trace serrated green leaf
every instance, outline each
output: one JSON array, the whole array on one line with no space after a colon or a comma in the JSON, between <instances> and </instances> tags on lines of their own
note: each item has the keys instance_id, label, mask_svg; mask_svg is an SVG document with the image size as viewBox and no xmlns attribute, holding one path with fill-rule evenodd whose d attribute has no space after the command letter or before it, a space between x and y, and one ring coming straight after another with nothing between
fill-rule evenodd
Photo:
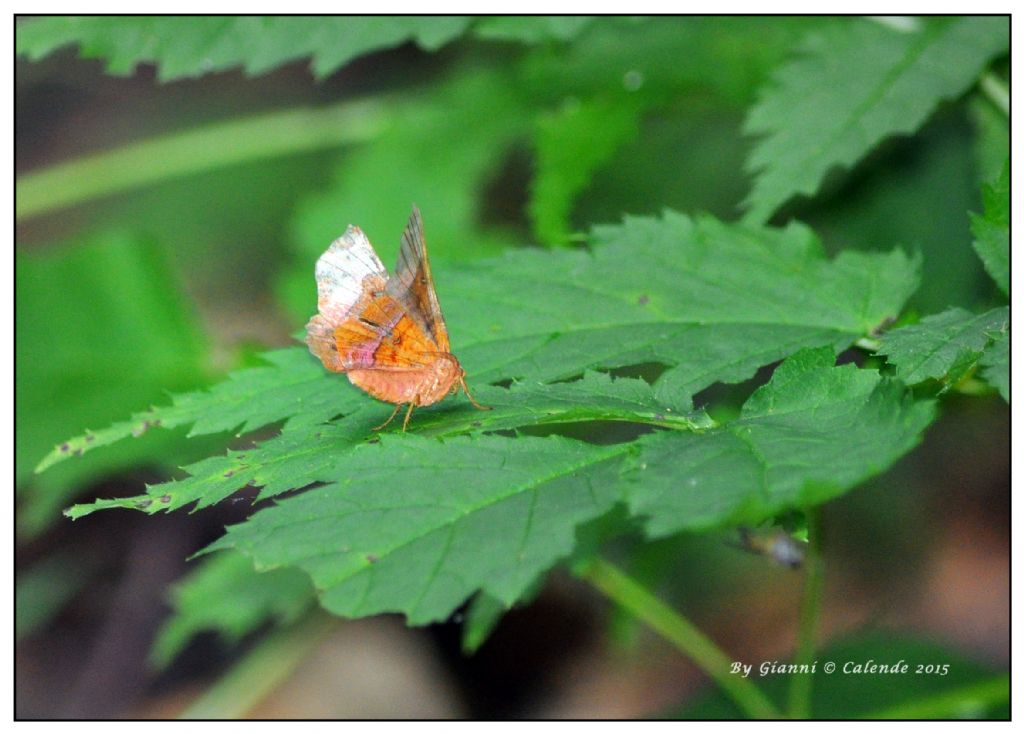
<instances>
[{"instance_id":1,"label":"serrated green leaf","mask_svg":"<svg viewBox=\"0 0 1024 734\"><path fill-rule=\"evenodd\" d=\"M477 380L492 381L507 378L552 380L569 377L584 370L653 362L680 367L686 377L673 392L674 397L687 396L719 379L738 380L751 376L757 366L777 360L802 347L830 343L846 346L898 310L915 285L917 263L898 251L884 255L845 252L831 263L823 257L817 238L799 225L778 231L723 224L707 217L695 220L668 211L663 218L628 218L623 225L595 228L593 253L517 252L491 262L462 267L441 296L459 357Z\"/></svg>"},{"instance_id":2,"label":"serrated green leaf","mask_svg":"<svg viewBox=\"0 0 1024 734\"><path fill-rule=\"evenodd\" d=\"M265 353L263 357L271 366L246 369L229 375L228 379L208 390L176 396L172 405L154 408L103 429L90 431L56 445L35 469L39 472L68 457L77 456L128 437L139 437L154 427L167 428L191 425L190 436L234 430L246 432L298 414L311 421L323 421L345 412L358 403L355 392L334 390L325 380L322 367L303 349L294 348Z\"/></svg>"},{"instance_id":3,"label":"serrated green leaf","mask_svg":"<svg viewBox=\"0 0 1024 734\"><path fill-rule=\"evenodd\" d=\"M983 187L984 215L971 214L971 228L975 237L974 248L983 262L987 271L1004 294L1008 296L1010 283L1009 248L1009 162L1007 158L1000 175L995 181Z\"/></svg>"},{"instance_id":4,"label":"serrated green leaf","mask_svg":"<svg viewBox=\"0 0 1024 734\"><path fill-rule=\"evenodd\" d=\"M560 437L458 436L441 441L411 434L383 434L378 444L363 442L384 406L372 406L326 425L301 424L247 452L212 458L188 468L191 478L151 488L148 497L110 500L76 508L78 515L114 505L154 512L195 501L208 505L247 483L262 485L261 498L324 482L258 513L209 548L235 548L254 558L258 569L297 565L311 574L326 608L345 617L401 610L416 624L444 618L478 590L508 607L552 565L573 553L577 529L613 510L625 487L631 511L645 518L650 535L738 522L755 524L782 511L822 503L882 469L913 446L934 415L931 402L910 403L901 385L855 366L833 367L834 353L826 348L802 352L781 365L769 384L751 396L739 420L720 428L683 429L647 435L636 441L598 447ZM595 375L587 378L607 393L643 390L640 380L609 380ZM585 395L586 385L538 385L542 391L579 389ZM509 405L537 402L509 390Z\"/></svg>"},{"instance_id":5,"label":"serrated green leaf","mask_svg":"<svg viewBox=\"0 0 1024 734\"><path fill-rule=\"evenodd\" d=\"M171 588L172 615L161 626L150 655L150 662L158 668L166 667L196 633L203 631L217 631L233 644L268 621L286 624L296 620L314 603L315 595L307 575L294 568L276 569L261 573L254 570L252 560L237 552L226 552L204 558L200 566Z\"/></svg>"},{"instance_id":6,"label":"serrated green leaf","mask_svg":"<svg viewBox=\"0 0 1024 734\"><path fill-rule=\"evenodd\" d=\"M346 617L401 610L413 625L444 619L474 591L482 590L507 605L512 603L549 567L572 552L575 526L609 511L619 496L615 479L616 460L629 446L594 446L554 436L546 438L463 437L441 442L412 435L384 436L380 444L355 447L336 483L320 487L254 514L245 524L233 526L210 549L235 548L253 557L260 568L295 564L311 574L326 609Z\"/></svg>"},{"instance_id":7,"label":"serrated green leaf","mask_svg":"<svg viewBox=\"0 0 1024 734\"><path fill-rule=\"evenodd\" d=\"M982 368L979 375L997 389L1006 402L1010 403L1009 346L1009 330L1007 326L1007 329L998 331L992 336L992 340L983 353L979 363Z\"/></svg>"},{"instance_id":8,"label":"serrated green leaf","mask_svg":"<svg viewBox=\"0 0 1024 734\"><path fill-rule=\"evenodd\" d=\"M783 511L821 504L881 471L919 442L922 432L935 416L932 402L911 402L900 384L850 364L834 368L834 352L827 348L801 351L781 364L768 384L758 389L747 401L738 420L704 433L660 432L639 439L640 452L629 459L623 478L631 512L646 517L646 531L651 537L736 523L755 525Z\"/></svg>"},{"instance_id":9,"label":"serrated green leaf","mask_svg":"<svg viewBox=\"0 0 1024 734\"><path fill-rule=\"evenodd\" d=\"M827 344L843 349L887 318L895 316L916 285L917 262L897 250L887 254L844 253L831 262L824 258L818 240L805 228L795 225L779 230L724 224L708 217L695 220L668 211L663 218L630 218L622 225L595 228L593 252L518 252L476 263L456 265L438 263L434 271L454 347L473 385L510 379L538 382L572 378L587 370L659 362L672 367L657 384L656 404L686 412L692 394L718 381L740 381L761 367L804 347ZM270 354L276 367L239 373L209 393L180 397L172 408L164 408L57 446L41 466L139 432L159 421L163 427L197 421L193 434L243 427L246 431L296 415L313 424L365 403L366 397L347 387L344 377L330 376L302 348ZM597 392L579 419L603 420L607 410L619 410ZM517 416L518 426L537 422ZM495 412L488 422L508 414Z\"/></svg>"},{"instance_id":10,"label":"serrated green leaf","mask_svg":"<svg viewBox=\"0 0 1024 734\"><path fill-rule=\"evenodd\" d=\"M896 366L896 376L910 385L929 379L939 379L952 384L956 382L976 363L993 335L1008 328L1009 310L1003 306L980 315L972 314L960 308L954 308L922 319L920 323L893 330L884 336L878 353L886 356L888 361Z\"/></svg>"},{"instance_id":11,"label":"serrated green leaf","mask_svg":"<svg viewBox=\"0 0 1024 734\"><path fill-rule=\"evenodd\" d=\"M73 507L65 514L76 519L99 509L118 507L142 510L151 513L175 510L195 502L198 509L219 502L249 484L261 487L260 500L320 481L331 481L347 464L349 452L376 435L373 428L383 422L391 411L379 403L359 398L359 393L351 389L345 393L361 402L344 419L326 424L330 411L299 415L286 423L280 435L254 448L207 458L184 468L188 478L149 487L147 495L94 502ZM492 410L482 413L462 403L420 413L411 430L433 437L449 437L472 432L491 432L533 426L601 421L616 421L694 431L706 430L715 424L702 412L691 412L689 404L667 404L656 399L649 384L639 379L612 379L606 375L589 373L580 381L547 385L540 383L514 385L511 390L483 385L476 393Z\"/></svg>"},{"instance_id":12,"label":"serrated green leaf","mask_svg":"<svg viewBox=\"0 0 1024 734\"><path fill-rule=\"evenodd\" d=\"M595 20L595 16L492 16L479 19L472 31L477 37L492 40L519 41L525 43L537 43L547 41L567 41L577 36Z\"/></svg>"},{"instance_id":13,"label":"serrated green leaf","mask_svg":"<svg viewBox=\"0 0 1024 734\"><path fill-rule=\"evenodd\" d=\"M746 132L762 137L751 152L747 167L757 178L746 202L748 220L766 222L778 208L796 194L813 195L831 168L852 166L885 137L914 132L942 101L956 98L974 83L990 60L1008 49L1008 17L924 18L917 29L905 33L883 24L861 20L848 21L808 36L799 58L783 66L747 119Z\"/></svg>"},{"instance_id":14,"label":"serrated green leaf","mask_svg":"<svg viewBox=\"0 0 1024 734\"><path fill-rule=\"evenodd\" d=\"M250 75L265 73L289 61L312 56L312 71L320 79L360 55L414 41L427 50L435 50L461 35L469 25L470 18L454 16L359 16L337 17L291 16L177 16L53 16L28 20L16 26L16 51L36 61L60 47L76 43L83 58L105 58L109 74L130 75L139 63L150 62L158 65L158 77L163 81L196 76L240 66Z\"/></svg>"}]
</instances>

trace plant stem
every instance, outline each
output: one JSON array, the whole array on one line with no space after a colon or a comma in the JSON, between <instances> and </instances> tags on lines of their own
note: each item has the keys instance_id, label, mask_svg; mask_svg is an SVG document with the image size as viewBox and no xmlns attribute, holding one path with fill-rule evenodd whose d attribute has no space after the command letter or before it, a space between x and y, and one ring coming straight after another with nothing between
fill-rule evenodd
<instances>
[{"instance_id":1,"label":"plant stem","mask_svg":"<svg viewBox=\"0 0 1024 734\"><path fill-rule=\"evenodd\" d=\"M303 622L287 628L275 631L229 670L184 711L179 715L179 719L235 719L243 716L286 679L333 627L336 620L317 610Z\"/></svg>"},{"instance_id":2,"label":"plant stem","mask_svg":"<svg viewBox=\"0 0 1024 734\"><path fill-rule=\"evenodd\" d=\"M16 182L16 219L20 220L115 193L253 160L264 159L365 141L379 134L386 122L381 101L361 101L344 103L317 109L292 109L227 121L134 143L106 152L84 157L23 175Z\"/></svg>"},{"instance_id":3,"label":"plant stem","mask_svg":"<svg viewBox=\"0 0 1024 734\"><path fill-rule=\"evenodd\" d=\"M580 575L605 595L633 614L690 658L730 696L740 709L752 718L779 718L780 714L760 689L749 680L737 674L730 673L732 661L721 649L690 622L612 564L600 558L593 558L579 571Z\"/></svg>"},{"instance_id":4,"label":"plant stem","mask_svg":"<svg viewBox=\"0 0 1024 734\"><path fill-rule=\"evenodd\" d=\"M1010 111L1010 104L1009 91L1006 85L992 72L987 72L980 78L980 86L982 90L990 100L1005 116L1009 117Z\"/></svg>"},{"instance_id":5,"label":"plant stem","mask_svg":"<svg viewBox=\"0 0 1024 734\"><path fill-rule=\"evenodd\" d=\"M798 665L808 665L813 661L815 650L815 640L821 607L823 583L823 565L821 556L820 523L820 512L818 508L811 508L806 512L808 540L809 544L805 562L805 582L801 606L797 648L794 663ZM788 711L791 718L804 719L810 717L810 709L813 674L797 674L792 677L789 689Z\"/></svg>"}]
</instances>

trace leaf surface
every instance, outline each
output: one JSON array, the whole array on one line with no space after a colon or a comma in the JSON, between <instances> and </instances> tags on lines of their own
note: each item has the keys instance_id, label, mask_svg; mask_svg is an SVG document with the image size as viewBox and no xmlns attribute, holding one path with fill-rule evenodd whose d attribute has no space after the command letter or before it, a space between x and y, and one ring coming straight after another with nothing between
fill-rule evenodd
<instances>
[{"instance_id":1,"label":"leaf surface","mask_svg":"<svg viewBox=\"0 0 1024 734\"><path fill-rule=\"evenodd\" d=\"M240 66L250 75L262 74L290 61L312 56L312 71L317 78L325 77L357 56L414 41L426 50L435 50L464 33L471 19L457 16L355 16L339 17L285 16L52 16L33 19L18 25L16 33L16 51L36 61L63 46L78 44L82 57L105 59L110 74L131 75L138 63L156 63L161 81L197 76Z\"/></svg>"},{"instance_id":2,"label":"leaf surface","mask_svg":"<svg viewBox=\"0 0 1024 734\"><path fill-rule=\"evenodd\" d=\"M1007 160L999 177L993 183L983 186L984 215L971 214L971 227L975 238L974 247L985 266L986 270L996 283L1004 295L1009 295L1010 277L1009 252L1009 160Z\"/></svg>"},{"instance_id":3,"label":"leaf surface","mask_svg":"<svg viewBox=\"0 0 1024 734\"><path fill-rule=\"evenodd\" d=\"M1009 309L1001 306L978 316L959 308L954 308L922 319L920 323L896 329L884 336L880 350L896 368L896 375L910 385L928 379L939 379L954 384L977 362L986 346L996 334L1009 329Z\"/></svg>"},{"instance_id":4,"label":"leaf surface","mask_svg":"<svg viewBox=\"0 0 1024 734\"><path fill-rule=\"evenodd\" d=\"M150 488L148 497L101 501L74 509L73 516L112 506L135 507L149 512L217 501L247 483L261 485L261 497L279 496L276 503L234 527L208 550L234 548L253 558L258 569L298 566L310 574L325 606L339 615L358 616L400 610L415 624L444 619L474 593L483 592L491 605L509 606L526 593L551 566L575 552L579 526L607 515L624 501L652 535L740 522L757 523L782 511L822 503L884 468L914 445L934 415L931 402L911 402L900 384L854 366L833 367L834 353L827 347L798 353L778 368L770 383L750 397L739 419L721 427L693 425L691 419L656 418L667 430L608 445L595 445L559 436L455 435L441 439L396 432L365 441L380 407L362 409L329 424L286 424L281 435L243 453L234 452L189 466L190 478ZM595 405L605 399L612 410L633 411L638 422L656 401L652 388L642 381L591 375L575 383L512 387L508 404L533 406L514 421L461 406L456 412L480 417L482 428L520 424L558 410L564 419L588 410L568 399L573 393ZM445 417L436 415L422 432L444 436ZM282 492L303 487L304 493L281 497ZM628 518L618 518L618 533L628 526ZM457 420L450 420L453 433L464 430Z\"/></svg>"},{"instance_id":5,"label":"leaf surface","mask_svg":"<svg viewBox=\"0 0 1024 734\"><path fill-rule=\"evenodd\" d=\"M996 333L982 355L980 362L982 368L980 373L982 377L998 390L1000 394L1008 404L1010 400L1010 378L1009 329Z\"/></svg>"},{"instance_id":6,"label":"leaf surface","mask_svg":"<svg viewBox=\"0 0 1024 734\"><path fill-rule=\"evenodd\" d=\"M828 344L841 350L898 312L916 286L918 262L897 250L886 254L848 252L827 260L815 235L798 224L779 230L723 223L707 216L696 220L668 211L660 218L627 218L623 224L595 228L592 251L519 251L471 264L436 264L435 277L455 351L474 386L510 380L543 383L577 377L587 371L656 362L670 367L656 385L656 403L685 413L694 393L718 381L736 382L752 376L756 369L806 347ZM166 427L196 421L192 434L239 428L245 431L286 419L316 424L370 402L341 376L327 374L303 347L268 354L273 366L240 372L208 393L181 396L171 408L163 408L62 444L45 459L42 466L137 433L156 423ZM598 391L588 406L593 421L614 410L593 382L587 384ZM487 421L501 420L508 413L496 412ZM527 416L520 425L536 423Z\"/></svg>"},{"instance_id":7,"label":"leaf surface","mask_svg":"<svg viewBox=\"0 0 1024 734\"><path fill-rule=\"evenodd\" d=\"M278 569L262 573L255 570L251 559L237 552L224 552L203 559L199 567L172 587L171 596L172 613L159 630L150 655L151 662L159 668L166 667L196 634L203 631L217 631L231 643L236 643L245 635L256 630L267 621L274 620L280 623L292 622L311 606L315 598L308 576L295 568Z\"/></svg>"},{"instance_id":8,"label":"leaf surface","mask_svg":"<svg viewBox=\"0 0 1024 734\"><path fill-rule=\"evenodd\" d=\"M544 572L573 549L575 526L607 512L617 499L616 460L629 446L598 447L555 436L546 438L463 437L444 442L408 435L383 438L380 445L363 445L352 451L335 483L313 489L255 514L244 524L231 527L212 549L234 547L253 557L259 566L297 565L311 574L325 608L343 616L360 616L401 610L413 625L444 619L468 596L480 589L509 606Z\"/></svg>"},{"instance_id":9,"label":"leaf surface","mask_svg":"<svg viewBox=\"0 0 1024 734\"><path fill-rule=\"evenodd\" d=\"M1007 51L1009 38L1008 17L925 18L910 33L869 20L848 20L808 36L799 57L781 67L746 121L747 132L760 138L749 156L748 169L756 178L746 203L749 220L766 222L778 208L796 194L813 195L832 167L850 168L887 136L911 133L918 129L942 101L953 99L965 92L977 79L990 60Z\"/></svg>"},{"instance_id":10,"label":"leaf surface","mask_svg":"<svg viewBox=\"0 0 1024 734\"><path fill-rule=\"evenodd\" d=\"M756 524L783 511L817 505L849 489L887 467L919 442L921 434L934 417L934 405L928 401L911 402L900 384L850 364L833 368L834 353L827 348L797 352L778 367L769 382L751 395L737 420L703 433L661 432L640 438L641 452L630 458L623 478L631 512L645 517L648 535L658 537L684 530L700 530L727 524Z\"/></svg>"}]
</instances>

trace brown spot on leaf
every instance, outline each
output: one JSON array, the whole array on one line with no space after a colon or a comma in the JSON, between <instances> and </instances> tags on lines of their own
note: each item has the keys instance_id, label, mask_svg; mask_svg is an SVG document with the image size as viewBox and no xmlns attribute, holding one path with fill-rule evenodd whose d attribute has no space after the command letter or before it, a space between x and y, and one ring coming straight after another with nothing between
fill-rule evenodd
<instances>
[{"instance_id":1,"label":"brown spot on leaf","mask_svg":"<svg viewBox=\"0 0 1024 734\"><path fill-rule=\"evenodd\" d=\"M69 451L70 447L68 443L63 443L60 447L60 451L65 452Z\"/></svg>"},{"instance_id":2,"label":"brown spot on leaf","mask_svg":"<svg viewBox=\"0 0 1024 734\"><path fill-rule=\"evenodd\" d=\"M146 509L152 504L152 500L148 499L144 499L136 503L136 507L139 509Z\"/></svg>"},{"instance_id":3,"label":"brown spot on leaf","mask_svg":"<svg viewBox=\"0 0 1024 734\"><path fill-rule=\"evenodd\" d=\"M649 302L649 298L646 294L642 294L644 295L639 296L637 303L642 306L647 304Z\"/></svg>"},{"instance_id":4,"label":"brown spot on leaf","mask_svg":"<svg viewBox=\"0 0 1024 734\"><path fill-rule=\"evenodd\" d=\"M159 498L160 502L165 504L170 503L171 499L171 495L169 494L165 494Z\"/></svg>"},{"instance_id":5,"label":"brown spot on leaf","mask_svg":"<svg viewBox=\"0 0 1024 734\"><path fill-rule=\"evenodd\" d=\"M366 559L369 563L374 564L380 559L375 555L373 554L367 554Z\"/></svg>"}]
</instances>

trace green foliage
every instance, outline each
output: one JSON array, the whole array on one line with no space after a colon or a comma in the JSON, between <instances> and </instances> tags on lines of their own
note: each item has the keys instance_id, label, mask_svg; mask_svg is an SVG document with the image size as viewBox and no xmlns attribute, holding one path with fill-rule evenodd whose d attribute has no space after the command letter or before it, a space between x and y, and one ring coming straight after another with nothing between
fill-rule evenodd
<instances>
[{"instance_id":1,"label":"green foliage","mask_svg":"<svg viewBox=\"0 0 1024 734\"><path fill-rule=\"evenodd\" d=\"M413 625L444 619L471 594L480 589L509 606L534 583L538 575L572 552L575 527L608 511L617 499L616 460L628 450L628 444L600 447L556 436L546 438L482 436L455 438L442 442L413 435L383 437L379 444L356 446L337 470L328 472L336 482L284 500L230 529L211 549L234 547L253 557L260 568L295 564L309 573L319 591L322 605L336 614L354 617L389 611L402 611Z\"/></svg>"},{"instance_id":2,"label":"green foliage","mask_svg":"<svg viewBox=\"0 0 1024 734\"><path fill-rule=\"evenodd\" d=\"M95 563L81 557L67 553L56 553L44 558L25 570L19 571L15 593L15 639L19 641L44 628L81 589L93 580Z\"/></svg>"},{"instance_id":3,"label":"green foliage","mask_svg":"<svg viewBox=\"0 0 1024 734\"><path fill-rule=\"evenodd\" d=\"M151 661L156 667L165 668L197 632L216 629L231 642L236 642L265 623L273 621L284 624L297 620L313 604L314 594L307 576L294 568L279 569L261 573L255 571L251 560L238 553L226 552L207 558L198 568L171 589L171 602L174 612L161 628L151 653Z\"/></svg>"},{"instance_id":4,"label":"green foliage","mask_svg":"<svg viewBox=\"0 0 1024 734\"><path fill-rule=\"evenodd\" d=\"M466 603L462 647L475 651L513 603L525 603L541 589L546 571L563 562L622 605L624 600L582 572L611 540L633 566L638 548L675 543L683 534L815 515L814 509L894 464L918 442L937 412L927 389L906 389L929 379L967 393L988 392L981 379L1009 400L1008 308L977 315L981 262L1008 295L1008 142L1004 61L984 68L1008 48L1006 17L923 18L902 25L853 18L677 17L28 18L15 27L18 52L34 60L75 43L82 57L98 57L117 75L151 61L164 81L240 67L250 76L309 58L314 77L326 77L359 56L413 42L427 54L381 54L372 60L397 74L364 76L357 66L326 84L310 85L307 107L188 128L19 176L17 216L41 215L75 204L83 219L129 227L60 252L17 255L17 483L29 489L19 522L37 527L87 481L142 462L185 466L177 480L147 487L145 493L73 506L72 519L105 508L202 509L250 485L260 489L252 516L207 548L208 557L173 593L174 615L161 632L152 660L163 666L200 630L218 630L232 640L303 616L316 599L344 617L399 611L415 624L444 619ZM351 222L366 230L384 261L392 264L410 202L423 210L443 312L475 396L493 410L475 411L462 395L415 412L408 433L373 430L392 410L350 386L344 375L328 374L302 345L265 353L262 366L232 372L224 382L109 424L160 399L163 390L192 390L203 383L206 344L160 253L139 232L178 243L175 263L213 292L240 284L256 293L272 285L297 328L316 308L312 263ZM874 686L878 678L816 677L812 712L820 716L992 716L1006 701L1004 681L957 662L955 675ZM50 619L82 582L59 556L26 573L18 597L19 636ZM644 593L629 608L715 677L710 660L727 659L671 610ZM781 230L761 226L796 194L813 195L836 169L862 164L839 193L804 210L811 227L793 222ZM234 699L317 638L308 632L268 639L271 652L222 694ZM750 682L717 680L741 709L713 702L687 715L772 715L772 706ZM825 652L852 657L897 654L944 662L947 652L898 640L860 642ZM731 223L748 183L743 175L742 114L760 139L746 161L755 176L745 223ZM260 432L251 447L212 454L211 440L192 437ZM924 313L954 307L879 336L925 280L913 304ZM940 103L953 102L980 79L979 92L921 128ZM977 183L1007 161L980 206ZM855 345L889 362L835 356ZM882 148L883 139L917 131L912 140Z\"/></svg>"},{"instance_id":5,"label":"green foliage","mask_svg":"<svg viewBox=\"0 0 1024 734\"><path fill-rule=\"evenodd\" d=\"M954 99L973 85L989 60L1007 51L1009 26L1007 17L924 18L917 29L905 31L867 20L850 20L807 36L801 56L779 70L773 83L747 117L747 131L762 138L751 153L747 168L757 176L747 202L749 220L767 221L778 207L797 194L813 195L831 168L852 166L887 136L914 132L942 101Z\"/></svg>"},{"instance_id":6,"label":"green foliage","mask_svg":"<svg viewBox=\"0 0 1024 734\"><path fill-rule=\"evenodd\" d=\"M491 16L478 19L473 31L479 38L537 43L547 41L566 41L578 35L596 19L592 16Z\"/></svg>"},{"instance_id":7,"label":"green foliage","mask_svg":"<svg viewBox=\"0 0 1024 734\"><path fill-rule=\"evenodd\" d=\"M811 717L825 720L864 719L909 719L1008 718L1009 681L1007 676L995 674L982 665L945 646L929 641L875 632L862 634L834 643L818 652L812 702ZM665 714L665 718L700 719L734 719L742 715L741 711L723 695L715 693L683 709ZM907 674L843 674L842 669L845 663L866 665L870 660L880 665L893 665L901 661L908 664ZM763 681L765 690L772 699L780 703L785 700L786 688L796 674L769 674ZM949 664L945 675L917 673L917 665L930 666ZM823 674L825 662L834 662L838 668L831 674ZM751 676L759 676L758 667L762 661L745 661L754 666ZM766 662L789 663L783 660Z\"/></svg>"},{"instance_id":8,"label":"green foliage","mask_svg":"<svg viewBox=\"0 0 1024 734\"><path fill-rule=\"evenodd\" d=\"M631 511L645 517L648 536L658 537L684 530L699 530L731 524L755 525L785 510L821 504L887 467L919 442L922 432L935 416L931 403L909 401L901 385L850 365L833 368L834 356L830 348L801 351L778 366L769 383L755 392L746 403L739 418L719 428L701 434L668 432L647 435L638 442L642 449L629 460L623 478Z\"/></svg>"},{"instance_id":9,"label":"green foliage","mask_svg":"<svg viewBox=\"0 0 1024 734\"><path fill-rule=\"evenodd\" d=\"M412 203L416 203L424 213L432 260L469 259L493 254L511 243L506 232L481 222L477 213L480 190L500 165L506 148L527 131L529 117L506 72L485 69L456 74L426 99L412 99L395 105L396 110L374 142L341 156L329 185L299 206L288 229L296 264L279 279L278 290L299 325L315 306L315 292L309 288L310 273L325 244L340 235L346 223L358 224L368 235L384 261L391 264L397 255L399 236Z\"/></svg>"},{"instance_id":10,"label":"green foliage","mask_svg":"<svg viewBox=\"0 0 1024 734\"><path fill-rule=\"evenodd\" d=\"M101 430L92 431L56 445L37 467L37 473L70 456L78 456L130 436L139 437L153 428L172 428L191 424L190 436L235 430L247 432L297 414L309 421L322 421L350 409L357 402L355 393L324 390L322 368L310 360L305 350L286 349L262 355L273 367L257 367L236 372L207 392L190 393L176 397L172 406L153 408Z\"/></svg>"},{"instance_id":11,"label":"green foliage","mask_svg":"<svg viewBox=\"0 0 1024 734\"><path fill-rule=\"evenodd\" d=\"M1009 255L1009 161L1007 158L1000 175L994 182L985 185L983 190L984 206L984 216L971 214L971 227L975 237L974 248L983 262L987 271L1005 295L1009 296L1009 282L1010 276Z\"/></svg>"},{"instance_id":12,"label":"green foliage","mask_svg":"<svg viewBox=\"0 0 1024 734\"><path fill-rule=\"evenodd\" d=\"M817 198L812 209L802 210L807 224L819 234L829 250L874 250L898 242L922 257L921 284L909 304L923 314L934 313L954 304L973 309L989 306L989 301L977 288L983 269L975 253L965 244L970 236L965 212L976 206L979 190L976 179L973 130L959 110L955 109L935 116L913 138L895 140L869 159L839 187Z\"/></svg>"},{"instance_id":13,"label":"green foliage","mask_svg":"<svg viewBox=\"0 0 1024 734\"><path fill-rule=\"evenodd\" d=\"M312 72L322 78L359 55L414 41L427 50L435 50L463 33L471 21L467 18L453 16L331 17L220 17L214 16L160 17L135 16L119 17L97 16L79 17L53 16L25 21L17 27L16 49L36 60L63 46L77 44L84 58L106 58L108 74L131 75L140 62L156 63L160 80L167 81L242 66L249 75L264 73L289 61L312 56Z\"/></svg>"},{"instance_id":14,"label":"green foliage","mask_svg":"<svg viewBox=\"0 0 1024 734\"><path fill-rule=\"evenodd\" d=\"M606 163L624 142L637 136L640 112L639 106L594 100L582 104L575 100L559 110L539 119L536 137L537 170L531 192L531 201L528 209L538 239L547 244L565 244L570 234L569 217L573 201L590 181L594 171Z\"/></svg>"},{"instance_id":15,"label":"green foliage","mask_svg":"<svg viewBox=\"0 0 1024 734\"><path fill-rule=\"evenodd\" d=\"M995 333L990 343L985 349L979 362L981 367L980 376L996 388L1008 404L1010 400L1009 353L1010 331L1006 328Z\"/></svg>"},{"instance_id":16,"label":"green foliage","mask_svg":"<svg viewBox=\"0 0 1024 734\"><path fill-rule=\"evenodd\" d=\"M193 313L175 281L163 252L153 242L117 232L101 234L43 252L16 255L16 318L17 342L16 482L24 485L47 448L68 435L69 428L80 431L91 425L103 425L143 403L163 399L166 391L193 388L207 377L207 344ZM37 530L54 517L54 511L83 485L102 475L148 461L168 466L189 455L180 435L166 434L150 441L123 445L87 461L69 463L32 480L22 521L26 530ZM90 438L67 450L72 454L89 447Z\"/></svg>"},{"instance_id":17,"label":"green foliage","mask_svg":"<svg viewBox=\"0 0 1024 734\"><path fill-rule=\"evenodd\" d=\"M440 265L434 269L454 347L473 383L506 380L545 381L570 379L588 370L660 362L673 368L657 383L658 402L681 413L689 409L690 395L720 380L737 381L750 377L756 369L801 348L826 344L845 347L897 312L916 284L916 263L898 251L887 254L844 253L830 263L812 234L798 225L779 230L727 225L707 217L696 220L670 212L662 218L629 218L624 224L595 228L593 252L516 252L474 264ZM239 428L247 431L295 416L306 426L348 412L361 403L361 394L344 388L344 377L327 375L302 347L268 354L275 367L242 371L206 394L182 395L171 407L158 409L58 446L39 467L140 432L155 424L171 427L196 421L192 435ZM595 377L590 379L592 420L605 420L609 410L621 410L622 387L612 404ZM546 403L571 387L551 389L537 386ZM372 422L384 409L375 408L365 417ZM480 399L501 399L485 391ZM500 412L485 420L502 421Z\"/></svg>"},{"instance_id":18,"label":"green foliage","mask_svg":"<svg viewBox=\"0 0 1024 734\"><path fill-rule=\"evenodd\" d=\"M786 361L769 386L752 396L740 419L721 431L689 405L692 392L721 379L744 379L758 367L805 345L846 346L898 309L915 283L915 264L901 253L843 256L828 262L806 229L766 230L667 213L662 219L634 219L595 230L593 252L520 252L458 268L437 268L437 282L453 286L448 321L456 348L489 411L484 414L452 401L418 414L412 429L424 435L388 435L367 444L388 409L343 386L343 377L326 373L300 348L272 354L274 366L244 371L213 391L185 396L170 407L119 425L89 442L100 446L159 421L170 426L208 415L193 431L223 430L244 423L246 430L287 418L281 434L253 449L229 452L186 467L188 478L152 487L145 496L100 501L68 511L73 518L107 507L132 507L149 512L213 504L246 485L259 485L262 499L316 483L326 483L256 514L211 547L240 549L263 569L297 565L310 573L327 609L350 616L400 610L415 624L442 619L478 589L507 607L573 548L576 529L627 500L638 515L656 514L649 532L762 520L783 509L821 502L885 467L913 445L933 414L927 403L908 405L899 386L852 367L834 368L832 346ZM580 422L625 422L671 429L605 447L560 437L496 436L495 431ZM698 513L685 497L672 508L657 505L669 474L675 474L681 454L709 473ZM558 382L596 368L624 367L652 361L672 365L666 385L588 373L578 381ZM868 434L848 434L851 414ZM509 390L480 383L519 379ZM828 474L789 468L832 465ZM733 349L700 348L718 341Z\"/></svg>"},{"instance_id":19,"label":"green foliage","mask_svg":"<svg viewBox=\"0 0 1024 734\"><path fill-rule=\"evenodd\" d=\"M878 353L886 355L889 362L895 365L897 376L909 384L915 384L928 379L942 380L948 386L955 384L976 366L982 355L1000 334L1008 334L1009 322L1009 308L1001 307L977 316L957 307L923 319L920 323L900 328L885 335Z\"/></svg>"}]
</instances>

